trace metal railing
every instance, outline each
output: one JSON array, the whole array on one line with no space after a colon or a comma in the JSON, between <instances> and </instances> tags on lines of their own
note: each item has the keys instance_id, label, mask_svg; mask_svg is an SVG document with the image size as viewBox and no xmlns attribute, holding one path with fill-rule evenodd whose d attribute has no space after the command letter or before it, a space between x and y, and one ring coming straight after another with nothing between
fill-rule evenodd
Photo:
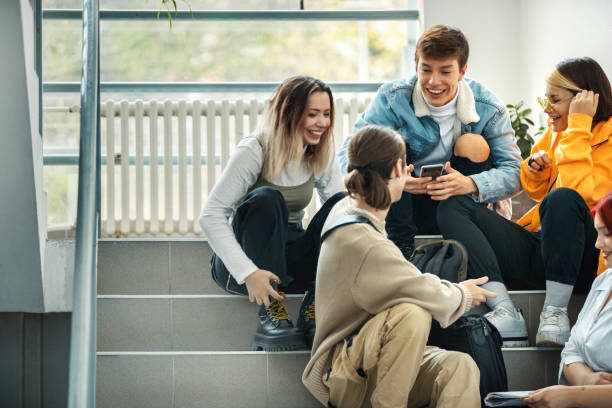
<instances>
[{"instance_id":1,"label":"metal railing","mask_svg":"<svg viewBox=\"0 0 612 408\"><path fill-rule=\"evenodd\" d=\"M400 9L396 10L200 10L172 12L172 20L197 20L220 21L234 20L263 21L294 21L299 20L322 21L387 21L415 20L419 18L419 10L414 10ZM158 20L158 10L118 10L108 9L100 11L99 15L100 19L107 20ZM82 14L81 10L68 9L58 10L50 10L44 9L43 18L51 20L76 20L81 19ZM159 18L163 21L164 13Z\"/></svg>"},{"instance_id":2,"label":"metal railing","mask_svg":"<svg viewBox=\"0 0 612 408\"><path fill-rule=\"evenodd\" d=\"M75 258L69 377L68 408L95 407L97 330L96 284L97 243L99 228L100 204L99 205L100 187L99 77L99 0L83 0L83 34L81 90L80 143L77 224Z\"/></svg>"},{"instance_id":3,"label":"metal railing","mask_svg":"<svg viewBox=\"0 0 612 408\"><path fill-rule=\"evenodd\" d=\"M280 82L100 82L100 91L110 93L132 92L147 93L272 93L278 86ZM334 93L345 92L361 92L372 93L376 92L383 82L328 82L331 88ZM44 82L42 91L52 93L71 93L78 92L81 85L77 82Z\"/></svg>"}]
</instances>

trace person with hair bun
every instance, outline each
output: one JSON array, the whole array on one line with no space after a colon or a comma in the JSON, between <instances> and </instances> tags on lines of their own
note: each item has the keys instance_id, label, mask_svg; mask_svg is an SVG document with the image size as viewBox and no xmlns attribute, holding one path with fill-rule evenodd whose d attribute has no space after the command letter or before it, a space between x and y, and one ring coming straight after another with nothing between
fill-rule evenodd
<instances>
[{"instance_id":1,"label":"person with hair bun","mask_svg":"<svg viewBox=\"0 0 612 408\"><path fill-rule=\"evenodd\" d=\"M548 118L548 129L534 146L530 157L522 162L520 176L523 189L537 204L515 223L502 218L464 197L453 197L439 204L437 217L441 232L446 238L458 240L468 249L468 277L475 278L486 275L491 279L486 288L498 294L497 298L486 301L491 310L486 316L502 335L505 346L525 346L529 344L525 320L510 298L506 285L513 289L547 289L535 341L537 346L563 346L570 336L570 323L567 312L567 306L573 291L587 292L598 270L598 252L594 245L597 235L589 211L606 193L612 190L612 89L609 80L600 65L590 57L566 59L558 64L546 80L546 98L538 98ZM599 272L604 270L600 260Z\"/></svg>"},{"instance_id":2,"label":"person with hair bun","mask_svg":"<svg viewBox=\"0 0 612 408\"><path fill-rule=\"evenodd\" d=\"M478 286L488 281L486 277L455 284L421 272L404 257L400 249L385 235L385 219L392 204L400 200L407 178L414 167L406 164L405 142L397 132L385 126L370 125L362 128L352 137L347 149L348 166L344 184L349 195L333 206L323 229L324 233L347 215L358 215L366 218L369 222L343 225L330 230L321 247L316 280L316 295L317 324L311 357L301 379L311 393L325 406L338 408L367 406L380 407L480 407L479 370L469 355L426 345L433 317L445 328L473 307L485 301L487 296L496 295Z\"/></svg>"},{"instance_id":3,"label":"person with hair bun","mask_svg":"<svg viewBox=\"0 0 612 408\"><path fill-rule=\"evenodd\" d=\"M315 319L313 288L320 242L321 228L332 205L344 196L339 166L334 154L332 133L334 117L333 97L328 84L311 77L297 76L286 79L278 88L265 108L257 134L242 139L230 159L220 179L210 193L200 218L200 223L214 252L211 270L213 278L222 289L234 294L248 294L249 300L261 306L258 313L258 327L254 337L254 349L272 351L305 348L314 335ZM286 296L279 289L292 293L306 293L295 328L282 301ZM303 211L311 200L314 187L324 205L312 219L306 231L302 226Z\"/></svg>"},{"instance_id":4,"label":"person with hair bun","mask_svg":"<svg viewBox=\"0 0 612 408\"><path fill-rule=\"evenodd\" d=\"M559 385L534 391L526 401L530 407L552 408L583 407L599 408L609 407L612 399L612 349L609 344L612 334L612 258L612 193L607 193L592 210L597 237L595 246L601 251L606 270L596 278L575 324L571 331L571 335L562 352L559 373Z\"/></svg>"}]
</instances>

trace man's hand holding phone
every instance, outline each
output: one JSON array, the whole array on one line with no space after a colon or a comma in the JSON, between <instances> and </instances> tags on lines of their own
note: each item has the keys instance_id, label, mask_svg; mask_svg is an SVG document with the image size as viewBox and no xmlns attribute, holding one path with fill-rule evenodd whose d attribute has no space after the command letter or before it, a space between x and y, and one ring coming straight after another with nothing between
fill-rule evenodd
<instances>
[{"instance_id":1,"label":"man's hand holding phone","mask_svg":"<svg viewBox=\"0 0 612 408\"><path fill-rule=\"evenodd\" d=\"M408 167L408 177L404 187L404 191L413 194L427 194L427 185L432 182L433 178L431 177L413 177L412 172L414 171L414 167L411 163Z\"/></svg>"},{"instance_id":2,"label":"man's hand holding phone","mask_svg":"<svg viewBox=\"0 0 612 408\"><path fill-rule=\"evenodd\" d=\"M420 176L422 178L427 177L431 177L433 181L434 180L438 179L436 178L443 174L444 166L444 164L434 164L432 165L424 165L421 167Z\"/></svg>"},{"instance_id":3,"label":"man's hand holding phone","mask_svg":"<svg viewBox=\"0 0 612 408\"><path fill-rule=\"evenodd\" d=\"M427 194L429 194L432 200L440 201L456 195L461 195L473 193L477 193L478 189L472 178L464 175L451 167L448 161L445 166L446 174L438 177L434 182L427 185Z\"/></svg>"}]
</instances>

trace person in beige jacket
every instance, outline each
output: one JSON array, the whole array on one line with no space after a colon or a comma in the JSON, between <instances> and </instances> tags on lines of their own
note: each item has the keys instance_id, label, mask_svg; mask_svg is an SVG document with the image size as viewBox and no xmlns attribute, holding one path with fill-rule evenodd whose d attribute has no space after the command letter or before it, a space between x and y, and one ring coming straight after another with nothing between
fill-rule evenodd
<instances>
[{"instance_id":1,"label":"person in beige jacket","mask_svg":"<svg viewBox=\"0 0 612 408\"><path fill-rule=\"evenodd\" d=\"M301 378L309 391L324 405L337 408L352 407L480 407L479 370L469 355L426 345L432 317L445 328L464 313L495 294L478 287L487 281L486 277L454 284L430 274L424 274L404 258L400 250L386 237L384 220L391 204L400 199L407 177L414 167L406 166L404 141L398 133L387 127L371 125L361 129L353 136L348 147L348 173L344 182L349 195L335 205L327 219L323 232L343 215L354 214L366 217L372 224L354 223L334 229L322 244L316 281L316 297L317 323L311 357Z\"/></svg>"}]
</instances>

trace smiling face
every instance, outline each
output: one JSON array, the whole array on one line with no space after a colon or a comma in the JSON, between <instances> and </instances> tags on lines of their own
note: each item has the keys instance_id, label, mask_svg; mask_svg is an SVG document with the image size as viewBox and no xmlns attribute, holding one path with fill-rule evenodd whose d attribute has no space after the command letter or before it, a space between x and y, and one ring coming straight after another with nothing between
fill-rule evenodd
<instances>
[{"instance_id":1,"label":"smiling face","mask_svg":"<svg viewBox=\"0 0 612 408\"><path fill-rule=\"evenodd\" d=\"M545 95L549 102L549 106L546 107L544 111L549 117L551 125L553 131L558 132L563 131L567 128L568 124L569 108L574 95L574 93L567 89L546 84L546 93Z\"/></svg>"},{"instance_id":2,"label":"smiling face","mask_svg":"<svg viewBox=\"0 0 612 408\"><path fill-rule=\"evenodd\" d=\"M331 104L329 96L326 92L315 92L308 97L306 107L301 121L301 125L303 136L303 141L305 145L317 145L330 126L331 120Z\"/></svg>"},{"instance_id":3,"label":"smiling face","mask_svg":"<svg viewBox=\"0 0 612 408\"><path fill-rule=\"evenodd\" d=\"M606 267L612 268L612 238L608 230L601 220L600 216L597 214L595 217L594 224L598 234L597 239L595 246L601 251L605 262Z\"/></svg>"},{"instance_id":4,"label":"smiling face","mask_svg":"<svg viewBox=\"0 0 612 408\"><path fill-rule=\"evenodd\" d=\"M420 58L417 67L417 73L418 81L427 102L431 105L437 107L444 106L454 98L457 92L458 84L463 78L467 68L467 64L462 68L459 67L458 56L441 59Z\"/></svg>"}]
</instances>

